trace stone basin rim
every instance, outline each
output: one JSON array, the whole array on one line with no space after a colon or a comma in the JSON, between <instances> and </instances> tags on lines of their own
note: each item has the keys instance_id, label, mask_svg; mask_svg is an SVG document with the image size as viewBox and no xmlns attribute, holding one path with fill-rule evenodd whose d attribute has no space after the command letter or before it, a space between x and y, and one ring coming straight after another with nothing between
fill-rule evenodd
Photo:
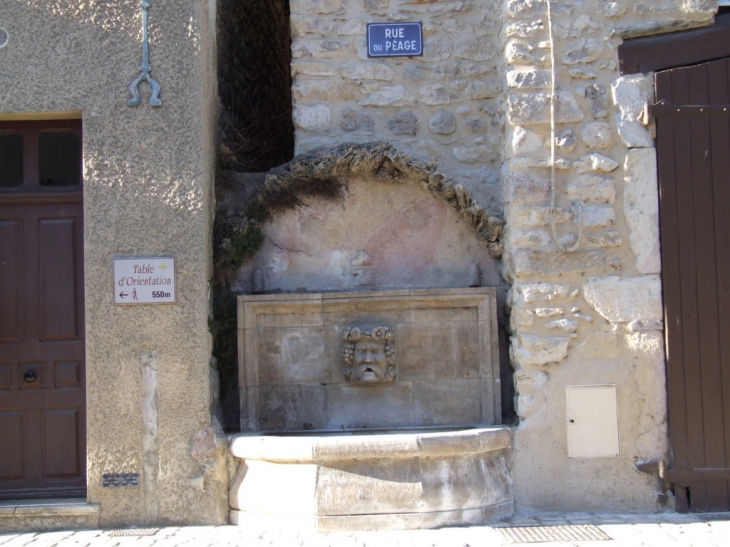
<instances>
[{"instance_id":1,"label":"stone basin rim","mask_svg":"<svg viewBox=\"0 0 730 547\"><path fill-rule=\"evenodd\" d=\"M232 436L230 443L230 453L240 459L265 461L273 463L291 463L314 464L354 459L391 459L440 457L502 450L511 447L512 433L508 426L478 426L471 429L401 433L396 429L391 433L360 435L344 435L322 434L287 436L285 431L279 435L250 433Z\"/></svg>"}]
</instances>

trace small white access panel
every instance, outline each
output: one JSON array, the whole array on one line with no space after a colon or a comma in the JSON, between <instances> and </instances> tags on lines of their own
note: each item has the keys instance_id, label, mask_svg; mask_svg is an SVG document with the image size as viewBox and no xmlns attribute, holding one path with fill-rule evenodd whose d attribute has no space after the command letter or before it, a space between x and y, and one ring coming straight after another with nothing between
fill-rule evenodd
<instances>
[{"instance_id":1,"label":"small white access panel","mask_svg":"<svg viewBox=\"0 0 730 547\"><path fill-rule=\"evenodd\" d=\"M590 386L566 386L566 409L568 457L576 458L619 457L619 447L617 395L616 385L594 385Z\"/></svg>"}]
</instances>

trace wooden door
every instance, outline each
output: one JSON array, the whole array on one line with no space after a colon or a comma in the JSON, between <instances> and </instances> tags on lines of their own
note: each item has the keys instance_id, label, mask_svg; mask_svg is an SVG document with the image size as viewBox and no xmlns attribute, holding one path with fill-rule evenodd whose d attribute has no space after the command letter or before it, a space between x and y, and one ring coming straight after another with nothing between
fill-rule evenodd
<instances>
[{"instance_id":1,"label":"wooden door","mask_svg":"<svg viewBox=\"0 0 730 547\"><path fill-rule=\"evenodd\" d=\"M0 136L22 134L23 164L16 171L23 176L16 181L6 173L0 175L0 341L0 499L86 496L86 445L83 291L83 217L80 181L65 184L71 177L49 177L51 185L39 182L37 169L28 168L38 157L39 126L31 124L18 128L0 124ZM0 140L0 150L5 168L16 160L14 154L20 150L11 139ZM40 171L62 173L47 162ZM45 143L63 142L55 132ZM64 151L57 159L62 163L69 163Z\"/></svg>"},{"instance_id":2,"label":"wooden door","mask_svg":"<svg viewBox=\"0 0 730 547\"><path fill-rule=\"evenodd\" d=\"M678 509L697 511L730 511L730 339L730 115L730 59L722 59L689 67L663 71L656 74L657 104L652 110L657 118L657 146L660 193L661 240L664 295L671 460L667 478L675 487Z\"/></svg>"}]
</instances>

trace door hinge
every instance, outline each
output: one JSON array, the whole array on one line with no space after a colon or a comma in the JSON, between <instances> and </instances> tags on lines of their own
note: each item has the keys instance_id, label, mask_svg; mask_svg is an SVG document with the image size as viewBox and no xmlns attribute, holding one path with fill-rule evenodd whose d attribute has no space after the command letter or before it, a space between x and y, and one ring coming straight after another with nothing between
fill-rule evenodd
<instances>
[{"instance_id":1,"label":"door hinge","mask_svg":"<svg viewBox=\"0 0 730 547\"><path fill-rule=\"evenodd\" d=\"M680 465L666 470L664 474L666 479L669 483L676 484L684 487L688 487L693 483L704 481L715 481L730 480L730 468L693 468L685 464Z\"/></svg>"},{"instance_id":2,"label":"door hinge","mask_svg":"<svg viewBox=\"0 0 730 547\"><path fill-rule=\"evenodd\" d=\"M645 109L645 119L658 118L681 117L716 116L725 116L730 115L730 104L696 105L676 105L667 103L664 99L653 104L647 103Z\"/></svg>"}]
</instances>

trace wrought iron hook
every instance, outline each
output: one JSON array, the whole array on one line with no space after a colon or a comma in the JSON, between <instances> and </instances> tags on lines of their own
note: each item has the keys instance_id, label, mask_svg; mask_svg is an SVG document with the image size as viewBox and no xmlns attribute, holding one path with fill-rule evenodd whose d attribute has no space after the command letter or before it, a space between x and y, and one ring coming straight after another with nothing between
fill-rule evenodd
<instances>
[{"instance_id":1,"label":"wrought iron hook","mask_svg":"<svg viewBox=\"0 0 730 547\"><path fill-rule=\"evenodd\" d=\"M149 74L151 68L149 62L148 16L148 10L151 4L146 0L142 0L141 4L142 12L143 39L142 60L139 68L142 73L130 84L129 89L132 96L128 101L128 106L135 107L140 104L139 86L142 81L146 81L150 84L152 91L149 102L151 106L161 106L162 102L159 98L160 86Z\"/></svg>"}]
</instances>

